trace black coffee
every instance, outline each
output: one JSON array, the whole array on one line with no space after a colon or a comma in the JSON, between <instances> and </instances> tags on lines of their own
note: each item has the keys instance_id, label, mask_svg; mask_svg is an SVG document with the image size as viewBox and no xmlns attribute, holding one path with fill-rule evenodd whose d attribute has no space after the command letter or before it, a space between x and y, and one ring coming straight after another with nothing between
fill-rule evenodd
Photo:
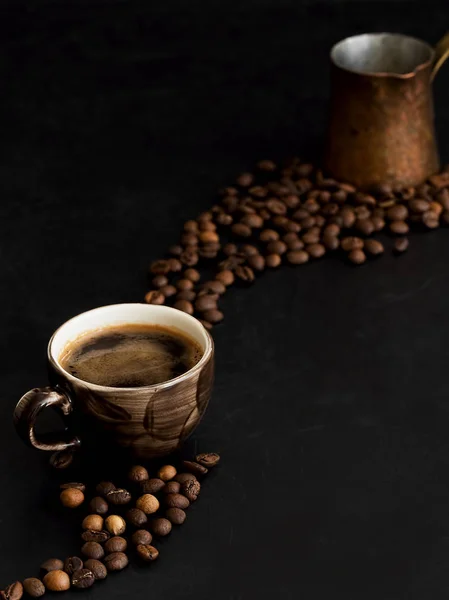
<instances>
[{"instance_id":1,"label":"black coffee","mask_svg":"<svg viewBox=\"0 0 449 600\"><path fill-rule=\"evenodd\" d=\"M196 341L178 331L162 326L127 324L129 325L113 326L83 335L65 348L60 358L61 367L76 377L87 382L99 385L114 387L141 387L156 384L170 380L190 370L201 358L203 353Z\"/></svg>"}]
</instances>

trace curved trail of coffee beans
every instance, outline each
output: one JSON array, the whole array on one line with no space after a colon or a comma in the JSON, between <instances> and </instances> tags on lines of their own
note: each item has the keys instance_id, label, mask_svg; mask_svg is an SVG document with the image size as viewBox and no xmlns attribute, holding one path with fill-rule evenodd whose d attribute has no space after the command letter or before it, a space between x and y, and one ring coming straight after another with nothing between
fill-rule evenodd
<instances>
[{"instance_id":1,"label":"curved trail of coffee beans","mask_svg":"<svg viewBox=\"0 0 449 600\"><path fill-rule=\"evenodd\" d=\"M235 185L221 190L219 202L193 220L185 221L178 245L169 248L166 258L154 261L150 266L152 288L144 298L150 304L170 304L180 310L198 317L208 330L225 318L219 307L219 298L235 283L251 284L263 270L277 268L283 264L301 265L334 253L354 265L361 265L371 258L381 255L385 250L384 244L374 236L386 230L393 239L391 246L396 255L406 251L409 244L407 236L411 230L430 230L449 223L449 166L419 186L397 189L384 185L367 193L356 189L353 185L324 176L320 169L295 157L280 168L271 160L261 160L253 173L243 173L237 179Z\"/></svg>"}]
</instances>

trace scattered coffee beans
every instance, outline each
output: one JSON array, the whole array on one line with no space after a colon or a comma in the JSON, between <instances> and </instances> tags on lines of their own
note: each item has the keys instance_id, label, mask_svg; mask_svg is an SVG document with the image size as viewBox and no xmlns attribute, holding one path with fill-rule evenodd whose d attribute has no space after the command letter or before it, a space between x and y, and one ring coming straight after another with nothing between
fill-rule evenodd
<instances>
[{"instance_id":1,"label":"scattered coffee beans","mask_svg":"<svg viewBox=\"0 0 449 600\"><path fill-rule=\"evenodd\" d=\"M61 570L55 570L46 574L43 580L45 587L50 591L56 592L65 591L69 589L71 584L69 575Z\"/></svg>"},{"instance_id":2,"label":"scattered coffee beans","mask_svg":"<svg viewBox=\"0 0 449 600\"><path fill-rule=\"evenodd\" d=\"M41 580L37 578L28 578L23 581L23 589L30 597L35 598L39 598L45 594L45 587Z\"/></svg>"}]
</instances>

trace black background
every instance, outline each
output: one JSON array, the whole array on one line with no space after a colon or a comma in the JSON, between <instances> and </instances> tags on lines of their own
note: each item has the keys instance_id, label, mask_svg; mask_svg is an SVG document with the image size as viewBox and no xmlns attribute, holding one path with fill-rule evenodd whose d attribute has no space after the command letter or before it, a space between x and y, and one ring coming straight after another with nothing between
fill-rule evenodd
<instances>
[{"instance_id":1,"label":"black background","mask_svg":"<svg viewBox=\"0 0 449 600\"><path fill-rule=\"evenodd\" d=\"M47 467L47 457L26 448L16 436L11 423L12 409L23 391L46 382L45 345L53 330L71 316L95 306L143 299L148 263L175 241L182 222L212 204L216 190L259 159L290 155L315 156L321 148L328 94L328 50L341 37L364 31L396 30L436 42L449 26L447 2L250 0L227 1L93 2L15 2L1 8L0 298L2 386L0 445L0 585L36 574L39 563L50 556L65 556L78 551L77 515L67 516L57 505L57 480ZM132 566L86 593L90 598L185 598L228 600L281 598L366 600L443 599L449 594L449 398L448 361L449 234L440 231L413 237L409 252L399 259L389 255L358 270L331 259L296 270L285 268L265 275L249 290L234 290L222 301L227 321L216 329L217 373L214 395L205 419L190 442L191 449L220 451L223 466L208 480L184 527L163 544L161 561L147 570ZM449 71L444 68L435 83L438 136L443 159L449 157Z\"/></svg>"}]
</instances>

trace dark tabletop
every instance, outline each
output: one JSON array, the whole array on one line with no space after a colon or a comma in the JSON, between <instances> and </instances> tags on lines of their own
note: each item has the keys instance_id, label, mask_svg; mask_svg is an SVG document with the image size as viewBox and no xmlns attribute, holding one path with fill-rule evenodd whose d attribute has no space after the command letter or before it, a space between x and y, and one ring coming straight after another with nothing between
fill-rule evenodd
<instances>
[{"instance_id":1,"label":"dark tabletop","mask_svg":"<svg viewBox=\"0 0 449 600\"><path fill-rule=\"evenodd\" d=\"M338 39L357 32L390 30L413 34L435 43L448 27L447 2L272 0L135 2L16 2L0 10L1 129L0 194L1 327L2 401L0 405L0 586L35 574L43 559L77 553L79 517L59 509L57 479L47 466L48 457L23 446L10 423L13 407L23 391L46 382L45 351L51 332L69 317L98 305L141 300L146 290L148 263L175 242L182 222L212 204L216 190L261 158L282 158L293 153L314 157L321 149L328 93L328 49ZM161 560L148 571L134 566L87 592L89 598L251 599L446 600L449 589L449 395L448 361L449 235L448 231L413 236L409 252L399 259L389 255L358 270L331 259L296 269L283 268L262 276L251 289L232 290L223 301L226 320L214 333L217 349L216 385L208 413L189 443L192 450L218 450L223 456L221 468L209 478L185 525L163 544ZM437 123L442 158L449 158L449 68L444 68L435 83Z\"/></svg>"}]
</instances>

